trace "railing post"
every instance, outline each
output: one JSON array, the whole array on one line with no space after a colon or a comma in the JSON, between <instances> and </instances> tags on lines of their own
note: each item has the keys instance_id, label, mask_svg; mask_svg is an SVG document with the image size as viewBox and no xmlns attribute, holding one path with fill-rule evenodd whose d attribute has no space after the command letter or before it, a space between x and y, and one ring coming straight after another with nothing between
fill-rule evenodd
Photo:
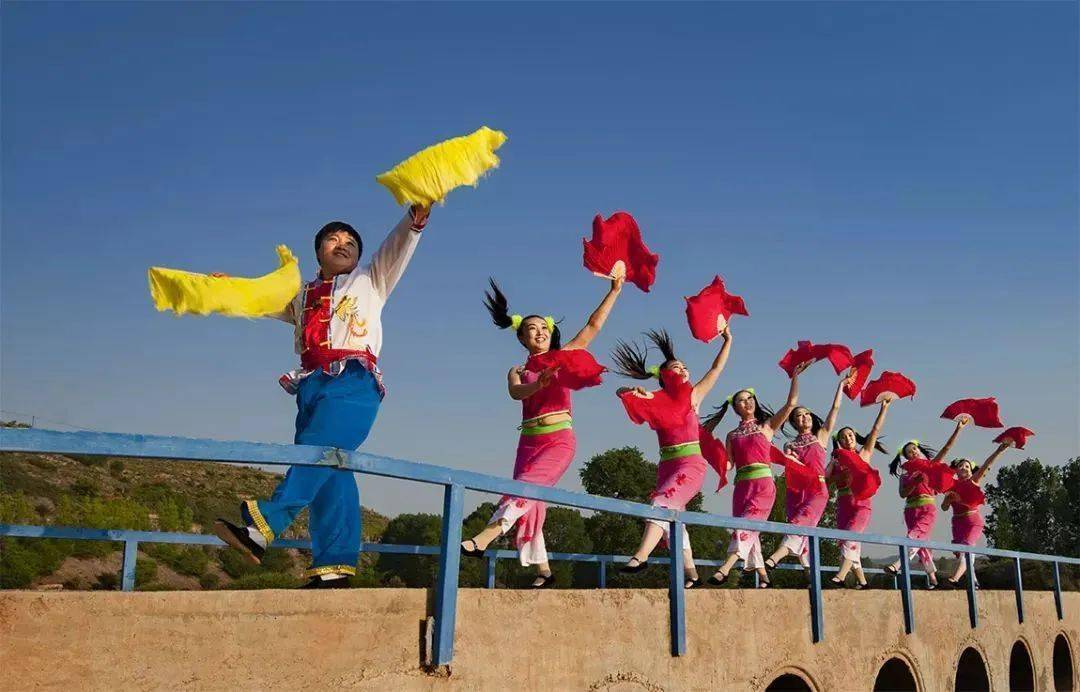
<instances>
[{"instance_id":1,"label":"railing post","mask_svg":"<svg viewBox=\"0 0 1080 692\"><path fill-rule=\"evenodd\" d=\"M1059 563L1055 561L1053 564L1053 577L1055 601L1057 616L1059 620L1063 620L1063 608L1059 567Z\"/></svg>"},{"instance_id":2,"label":"railing post","mask_svg":"<svg viewBox=\"0 0 1080 692\"><path fill-rule=\"evenodd\" d=\"M824 624L823 616L822 587L820 568L820 548L819 539L812 535L809 539L810 587L810 604L812 641L816 643L822 641Z\"/></svg>"},{"instance_id":3,"label":"railing post","mask_svg":"<svg viewBox=\"0 0 1080 692\"><path fill-rule=\"evenodd\" d=\"M606 589L607 565L607 560L601 559L598 562L598 588L602 589Z\"/></svg>"},{"instance_id":4,"label":"railing post","mask_svg":"<svg viewBox=\"0 0 1080 692\"><path fill-rule=\"evenodd\" d=\"M913 634L915 627L911 586L910 567L907 546L901 545L899 550L900 558L900 585L902 593L902 602L905 631L908 635Z\"/></svg>"},{"instance_id":5,"label":"railing post","mask_svg":"<svg viewBox=\"0 0 1080 692\"><path fill-rule=\"evenodd\" d=\"M1014 566L1015 588L1018 622L1022 625L1024 621L1023 598L1023 589L1020 558L1013 558Z\"/></svg>"},{"instance_id":6,"label":"railing post","mask_svg":"<svg viewBox=\"0 0 1080 692\"><path fill-rule=\"evenodd\" d=\"M455 484L445 486L438 574L435 597L435 628L433 645L434 653L433 661L435 665L447 665L452 661L456 611L456 601L460 560L460 548L463 513L463 486Z\"/></svg>"},{"instance_id":7,"label":"railing post","mask_svg":"<svg viewBox=\"0 0 1080 692\"><path fill-rule=\"evenodd\" d=\"M135 587L138 541L134 540L126 540L124 543L124 549L121 573L121 589L124 591L133 591Z\"/></svg>"},{"instance_id":8,"label":"railing post","mask_svg":"<svg viewBox=\"0 0 1080 692\"><path fill-rule=\"evenodd\" d=\"M496 581L496 564L497 558L494 554L487 557L487 564L486 587L489 589L494 589Z\"/></svg>"},{"instance_id":9,"label":"railing post","mask_svg":"<svg viewBox=\"0 0 1080 692\"><path fill-rule=\"evenodd\" d=\"M685 603L683 544L683 523L677 520L669 523L670 582L669 588L671 642L671 651L673 656L683 656L686 652Z\"/></svg>"},{"instance_id":10,"label":"railing post","mask_svg":"<svg viewBox=\"0 0 1080 692\"><path fill-rule=\"evenodd\" d=\"M976 595L976 585L974 567L974 558L973 554L969 552L965 552L963 558L965 560L968 578L967 588L966 586L967 594L968 608L970 624L973 629L978 626L978 617Z\"/></svg>"}]
</instances>

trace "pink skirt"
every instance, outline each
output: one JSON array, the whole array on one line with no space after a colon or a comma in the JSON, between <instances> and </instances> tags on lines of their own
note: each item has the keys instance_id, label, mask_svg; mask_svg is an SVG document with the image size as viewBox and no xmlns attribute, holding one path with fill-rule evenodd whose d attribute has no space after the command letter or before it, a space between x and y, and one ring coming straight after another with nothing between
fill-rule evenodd
<instances>
[{"instance_id":1,"label":"pink skirt","mask_svg":"<svg viewBox=\"0 0 1080 692\"><path fill-rule=\"evenodd\" d=\"M828 500L828 490L823 482L819 490L796 493L788 492L786 496L786 512L788 523L800 526L817 526L823 516ZM788 548L791 553L798 556L802 564L808 565L809 547L809 539L805 536L792 534L784 537L782 545Z\"/></svg>"},{"instance_id":2,"label":"pink skirt","mask_svg":"<svg viewBox=\"0 0 1080 692\"><path fill-rule=\"evenodd\" d=\"M685 509L686 505L701 489L706 474L707 464L704 458L698 454L660 462L658 466L656 486L650 497L654 506L680 510Z\"/></svg>"},{"instance_id":3,"label":"pink skirt","mask_svg":"<svg viewBox=\"0 0 1080 692\"><path fill-rule=\"evenodd\" d=\"M576 449L576 439L572 429L568 428L540 435L522 435L519 440L513 476L515 480L546 486L555 486L572 463ZM546 503L530 499L505 496L500 501L500 505L494 516L516 516L515 547L524 553L532 544L534 557L528 561L534 564L546 561L546 550L543 539L543 527L546 516Z\"/></svg>"},{"instance_id":4,"label":"pink skirt","mask_svg":"<svg viewBox=\"0 0 1080 692\"><path fill-rule=\"evenodd\" d=\"M927 540L931 537L937 513L937 508L933 503L917 507L905 508L904 517L907 528L907 537L920 540ZM918 556L924 567L930 572L935 571L932 551L924 547L910 550L910 557Z\"/></svg>"},{"instance_id":5,"label":"pink skirt","mask_svg":"<svg viewBox=\"0 0 1080 692\"><path fill-rule=\"evenodd\" d=\"M869 524L872 514L872 499L857 500L851 495L840 495L837 500L837 529L855 532L863 532ZM861 542L846 540L840 543L841 554L843 558L851 561L857 567L861 567Z\"/></svg>"},{"instance_id":6,"label":"pink skirt","mask_svg":"<svg viewBox=\"0 0 1080 692\"><path fill-rule=\"evenodd\" d=\"M756 520L767 520L775 500L776 488L772 476L741 481L736 481L733 496L733 516ZM729 554L737 554L744 562L744 569L764 568L764 562L760 546L759 531L735 530L732 534L728 549Z\"/></svg>"},{"instance_id":7,"label":"pink skirt","mask_svg":"<svg viewBox=\"0 0 1080 692\"><path fill-rule=\"evenodd\" d=\"M952 542L956 544L967 545L975 545L982 536L984 529L984 522L980 513L976 510L974 513L967 515L953 515L952 520ZM956 553L958 557L962 553Z\"/></svg>"}]
</instances>

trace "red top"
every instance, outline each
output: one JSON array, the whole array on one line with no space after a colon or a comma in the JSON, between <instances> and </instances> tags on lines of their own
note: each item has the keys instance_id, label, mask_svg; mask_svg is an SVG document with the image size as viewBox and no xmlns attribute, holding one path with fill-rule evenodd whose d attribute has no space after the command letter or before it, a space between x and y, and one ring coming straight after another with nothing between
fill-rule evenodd
<instances>
[{"instance_id":1,"label":"red top","mask_svg":"<svg viewBox=\"0 0 1080 692\"><path fill-rule=\"evenodd\" d=\"M837 488L841 490L850 490L853 497L858 500L867 500L873 496L881 486L881 474L868 463L856 452L838 448L833 453L833 457L836 461L832 476L836 482Z\"/></svg>"},{"instance_id":2,"label":"red top","mask_svg":"<svg viewBox=\"0 0 1080 692\"><path fill-rule=\"evenodd\" d=\"M560 412L572 413L571 390L565 387L559 386L556 382L552 382L530 396L522 400L522 420L526 421L541 417L548 414ZM521 375L522 382L527 384L534 382L539 378L539 374L526 370Z\"/></svg>"},{"instance_id":3,"label":"red top","mask_svg":"<svg viewBox=\"0 0 1080 692\"><path fill-rule=\"evenodd\" d=\"M760 426L753 419L742 423L735 429L728 433L728 442L730 446L733 462L736 469L755 463L769 464L771 458L770 454L771 442L760 430Z\"/></svg>"},{"instance_id":4,"label":"red top","mask_svg":"<svg viewBox=\"0 0 1080 692\"><path fill-rule=\"evenodd\" d=\"M316 280L307 284L304 288L303 312L301 318L302 343L301 366L304 370L328 369L332 363L355 357L369 358L374 363L375 358L367 351L330 348L329 327L333 311L332 300L333 282Z\"/></svg>"},{"instance_id":5,"label":"red top","mask_svg":"<svg viewBox=\"0 0 1080 692\"><path fill-rule=\"evenodd\" d=\"M602 384L602 375L607 369L598 363L590 353L583 349L555 349L531 356L526 360L525 369L535 373L551 368L557 368L554 374L554 382L562 387L577 390Z\"/></svg>"},{"instance_id":6,"label":"red top","mask_svg":"<svg viewBox=\"0 0 1080 692\"><path fill-rule=\"evenodd\" d=\"M660 391L649 392L647 396L642 396L631 390L618 395L630 419L637 424L645 423L661 437L660 445L664 446L697 440L696 425L696 416L691 404L692 385L676 376L668 377L666 370L662 375L662 386ZM687 434L683 439L667 443L663 441L663 435L676 436L686 431L688 418L693 418L695 425L694 435Z\"/></svg>"},{"instance_id":7,"label":"red top","mask_svg":"<svg viewBox=\"0 0 1080 692\"><path fill-rule=\"evenodd\" d=\"M909 475L918 472L924 475L915 487L916 492L907 495L933 495L949 491L955 483L955 477L951 468L943 463L922 458L907 460L903 465L905 473L901 480L902 487L912 484L907 479Z\"/></svg>"},{"instance_id":8,"label":"red top","mask_svg":"<svg viewBox=\"0 0 1080 692\"><path fill-rule=\"evenodd\" d=\"M962 514L975 509L985 503L985 495L977 483L976 483L969 478L964 480L958 480L952 490L956 497L952 503L952 507L955 514Z\"/></svg>"},{"instance_id":9,"label":"red top","mask_svg":"<svg viewBox=\"0 0 1080 692\"><path fill-rule=\"evenodd\" d=\"M814 434L801 434L793 441L786 446L787 450L818 475L823 477L825 470L826 452Z\"/></svg>"}]
</instances>

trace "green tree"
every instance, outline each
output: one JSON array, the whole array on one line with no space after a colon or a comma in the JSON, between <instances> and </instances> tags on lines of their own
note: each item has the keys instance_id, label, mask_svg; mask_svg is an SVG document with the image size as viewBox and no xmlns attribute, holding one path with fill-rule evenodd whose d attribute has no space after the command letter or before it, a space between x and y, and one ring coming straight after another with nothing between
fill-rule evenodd
<instances>
[{"instance_id":1,"label":"green tree","mask_svg":"<svg viewBox=\"0 0 1080 692\"><path fill-rule=\"evenodd\" d=\"M430 556L387 554L379 554L376 569L385 575L384 583L414 588L433 586L437 573L438 561ZM402 514L389 521L382 535L382 542L386 544L425 545L439 545L441 537L441 516L433 514L417 513L415 514ZM449 548L456 549L456 545Z\"/></svg>"},{"instance_id":2,"label":"green tree","mask_svg":"<svg viewBox=\"0 0 1080 692\"><path fill-rule=\"evenodd\" d=\"M1068 506L1069 493L1063 481L1063 470L1068 470L1072 485L1076 485L1077 463L1071 462L1064 468L1043 465L1040 460L1029 458L1018 464L1004 466L998 471L996 483L986 488L987 505L991 508L986 520L986 537L991 546L1004 549L1042 553L1070 548L1066 544L1075 526L1076 505ZM1075 542L1069 554L1077 554Z\"/></svg>"}]
</instances>

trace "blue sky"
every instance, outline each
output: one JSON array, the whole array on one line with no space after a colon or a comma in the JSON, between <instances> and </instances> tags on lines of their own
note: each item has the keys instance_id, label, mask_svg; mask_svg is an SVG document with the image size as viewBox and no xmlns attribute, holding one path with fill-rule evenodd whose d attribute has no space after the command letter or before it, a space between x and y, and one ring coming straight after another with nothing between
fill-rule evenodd
<instances>
[{"instance_id":1,"label":"blue sky","mask_svg":"<svg viewBox=\"0 0 1080 692\"><path fill-rule=\"evenodd\" d=\"M800 338L876 350L879 367L907 372L919 385L918 398L895 405L884 432L890 446L909 436L940 444L951 429L939 412L956 397L997 395L1006 422L1036 429L1028 452L1054 464L1080 452L1078 343L1077 7L1075 3L829 3L610 4L5 4L2 31L2 240L0 310L2 408L90 429L290 442L294 407L275 379L294 365L289 328L275 322L173 317L153 311L144 274L150 264L254 276L274 268L274 244L287 243L312 273L314 231L329 219L349 219L373 248L400 213L374 176L423 146L486 124L508 132L502 167L475 189L457 191L435 212L420 249L386 310L383 362L391 391L366 450L509 476L520 410L505 394L505 371L524 355L514 338L489 326L479 298L487 275L497 276L517 309L555 313L572 332L601 298L606 285L581 268L581 240L596 212L630 211L662 260L650 295L628 287L593 351L603 360L616 339L667 326L693 372L706 368L712 348L690 340L681 302L720 272L753 314L736 322L733 357L710 404L738 386L755 385L765 401L780 402L787 380L775 361ZM654 455L655 436L629 424L614 395L610 385L576 395L580 458L561 484L576 489L579 462L608 447L635 443ZM438 510L436 491L402 482L366 483L366 500L381 512ZM821 364L805 375L804 402L819 410L827 404L836 378ZM890 482L878 500L872 530L900 532L900 504ZM968 429L956 453L978 457L990 452L992 431ZM866 429L874 412L847 403L841 421ZM730 512L729 491L706 501L711 511Z\"/></svg>"}]
</instances>

